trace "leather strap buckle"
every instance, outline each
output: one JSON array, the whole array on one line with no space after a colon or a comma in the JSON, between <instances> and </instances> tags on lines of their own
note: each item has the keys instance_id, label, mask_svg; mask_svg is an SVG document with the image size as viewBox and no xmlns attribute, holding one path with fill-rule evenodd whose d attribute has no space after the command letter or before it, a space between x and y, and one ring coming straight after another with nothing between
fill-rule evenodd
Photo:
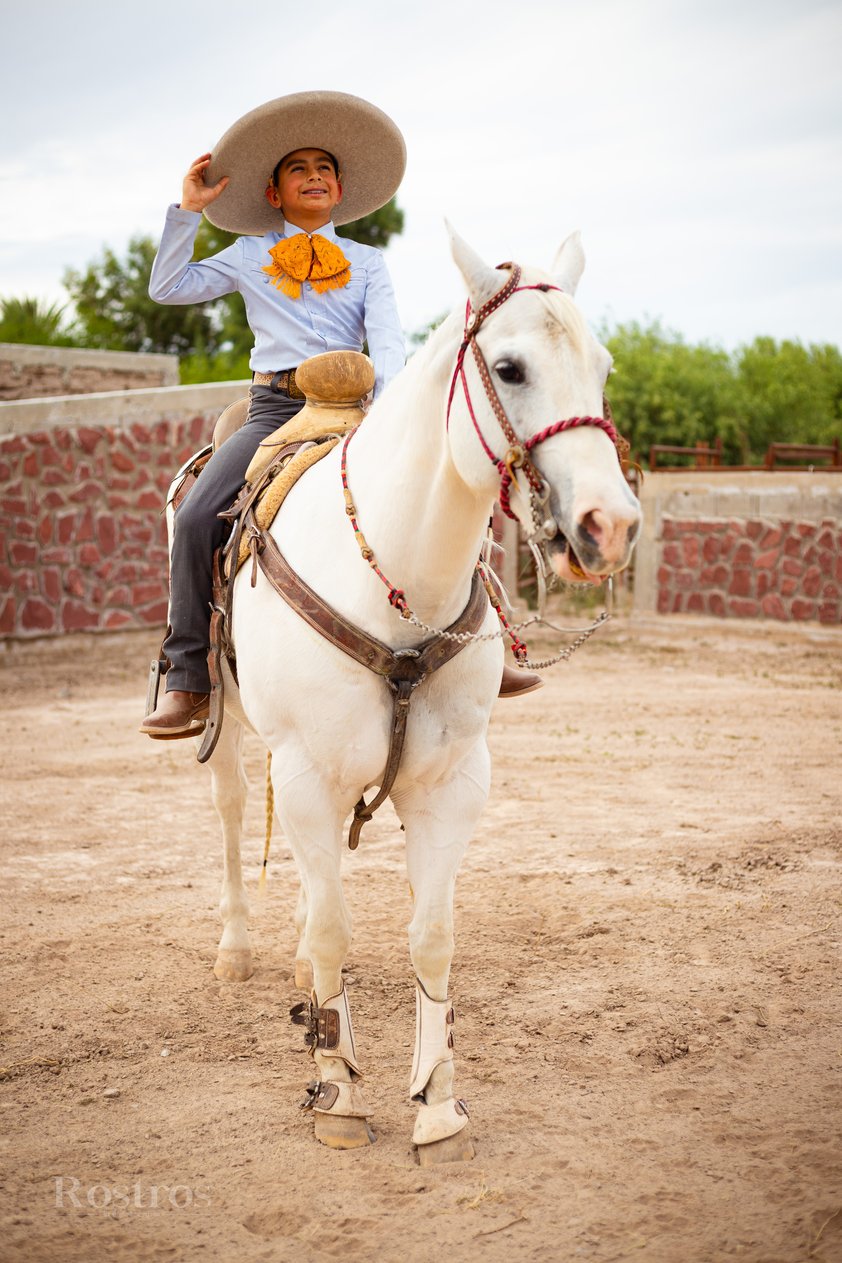
<instances>
[{"instance_id":1,"label":"leather strap buckle","mask_svg":"<svg viewBox=\"0 0 842 1263\"><path fill-rule=\"evenodd\" d=\"M305 394L297 385L295 378L295 369L279 370L272 375L268 385L271 391L278 394L285 393L291 398L298 399L305 399Z\"/></svg>"},{"instance_id":2,"label":"leather strap buckle","mask_svg":"<svg viewBox=\"0 0 842 1263\"><path fill-rule=\"evenodd\" d=\"M305 1026L305 1044L311 1049L320 1049L333 1050L338 1048L340 1040L340 1014L335 1010L318 1008L310 1002L302 1002L291 1009L290 1014L293 1024Z\"/></svg>"},{"instance_id":3,"label":"leather strap buckle","mask_svg":"<svg viewBox=\"0 0 842 1263\"><path fill-rule=\"evenodd\" d=\"M319 1106L323 1110L328 1112L339 1096L339 1089L336 1083L330 1082L313 1081L307 1086L305 1099L300 1102L299 1108L305 1111L310 1111Z\"/></svg>"}]
</instances>

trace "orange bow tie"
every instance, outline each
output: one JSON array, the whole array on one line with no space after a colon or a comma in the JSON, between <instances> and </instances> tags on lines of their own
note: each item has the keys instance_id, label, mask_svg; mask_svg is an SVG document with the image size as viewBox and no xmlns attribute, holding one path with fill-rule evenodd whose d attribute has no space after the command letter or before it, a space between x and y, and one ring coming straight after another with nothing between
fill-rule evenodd
<instances>
[{"instance_id":1,"label":"orange bow tie","mask_svg":"<svg viewBox=\"0 0 842 1263\"><path fill-rule=\"evenodd\" d=\"M303 232L282 240L269 250L273 263L262 268L272 279L272 284L293 299L300 298L302 281L310 280L315 290L320 293L347 285L351 277L350 264L339 247L335 243L319 234L308 235Z\"/></svg>"}]
</instances>

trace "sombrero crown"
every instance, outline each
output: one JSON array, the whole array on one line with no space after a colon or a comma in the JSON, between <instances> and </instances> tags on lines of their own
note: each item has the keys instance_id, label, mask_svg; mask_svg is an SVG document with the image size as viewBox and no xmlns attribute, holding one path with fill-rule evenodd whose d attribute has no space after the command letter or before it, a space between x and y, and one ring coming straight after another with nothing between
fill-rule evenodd
<instances>
[{"instance_id":1,"label":"sombrero crown","mask_svg":"<svg viewBox=\"0 0 842 1263\"><path fill-rule=\"evenodd\" d=\"M249 112L231 126L215 147L204 180L210 186L227 174L230 183L204 213L218 227L241 234L260 235L279 226L280 213L266 201L264 193L274 167L284 155L301 148L319 148L332 154L338 161L343 180L343 200L335 207L332 219L336 225L353 221L378 209L396 193L406 165L405 143L399 129L385 113L361 98L334 91L310 91L279 97Z\"/></svg>"}]
</instances>

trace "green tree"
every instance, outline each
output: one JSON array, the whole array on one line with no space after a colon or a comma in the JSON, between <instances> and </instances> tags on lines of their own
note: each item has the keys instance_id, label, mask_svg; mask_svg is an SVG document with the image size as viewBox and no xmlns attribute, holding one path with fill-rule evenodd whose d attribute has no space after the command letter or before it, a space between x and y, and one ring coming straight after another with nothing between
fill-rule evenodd
<instances>
[{"instance_id":1,"label":"green tree","mask_svg":"<svg viewBox=\"0 0 842 1263\"><path fill-rule=\"evenodd\" d=\"M76 331L80 345L105 349L184 354L196 350L212 355L218 347L218 336L213 312L208 305L167 306L156 303L148 296L148 281L157 246L152 238L137 236L130 240L125 259L120 259L106 246L100 259L93 262L81 273L69 268L62 278L76 309Z\"/></svg>"},{"instance_id":2,"label":"green tree","mask_svg":"<svg viewBox=\"0 0 842 1263\"><path fill-rule=\"evenodd\" d=\"M56 304L50 304L36 297L0 299L0 342L21 343L40 345L73 345L74 340L65 320L66 307Z\"/></svg>"},{"instance_id":3,"label":"green tree","mask_svg":"<svg viewBox=\"0 0 842 1263\"><path fill-rule=\"evenodd\" d=\"M447 318L450 312L444 311L432 319L425 325L413 331L409 334L408 339L410 346L416 348L422 346L428 339L444 322Z\"/></svg>"},{"instance_id":4,"label":"green tree","mask_svg":"<svg viewBox=\"0 0 842 1263\"><path fill-rule=\"evenodd\" d=\"M727 457L737 458L740 449L734 367L726 351L706 344L689 345L677 334L664 331L658 322L643 326L635 322L618 326L612 331L603 330L601 336L614 358L614 370L606 389L619 429L629 441L634 453L646 460L651 444L686 446L710 442L721 436Z\"/></svg>"},{"instance_id":5,"label":"green tree","mask_svg":"<svg viewBox=\"0 0 842 1263\"><path fill-rule=\"evenodd\" d=\"M201 305L160 305L148 297L148 281L158 244L151 237L133 236L124 259L108 248L82 271L67 269L63 279L77 313L73 332L79 345L97 348L175 353L182 357L182 380L188 382L238 379L248 375L248 359L253 342L241 296L237 292ZM342 236L384 249L391 236L402 231L404 215L393 198L387 205L372 214L342 227ZM217 253L236 241L238 236L217 228L203 217L198 228L193 258L197 261Z\"/></svg>"},{"instance_id":6,"label":"green tree","mask_svg":"<svg viewBox=\"0 0 842 1263\"><path fill-rule=\"evenodd\" d=\"M358 220L341 225L338 231L338 235L382 250L386 248L392 236L398 235L403 231L404 221L404 213L398 206L395 197L376 211Z\"/></svg>"},{"instance_id":7,"label":"green tree","mask_svg":"<svg viewBox=\"0 0 842 1263\"><path fill-rule=\"evenodd\" d=\"M153 301L148 294L149 276L158 245L151 237L137 236L132 238L124 260L107 247L82 273L69 268L62 279L77 312L73 331L79 345L119 351L162 351L181 356L182 381L206 381L235 380L249 375L249 356L254 342L240 293L228 294L212 302L169 307ZM393 199L385 207L342 228L342 235L383 249L391 237L403 227L404 215ZM206 259L233 244L238 235L218 228L203 216L197 234L192 259Z\"/></svg>"},{"instance_id":8,"label":"green tree","mask_svg":"<svg viewBox=\"0 0 842 1263\"><path fill-rule=\"evenodd\" d=\"M842 355L837 347L830 345L808 346L792 341L777 342L769 337L758 337L750 345L739 348L736 363L740 439L745 462L760 461L771 442L826 444L839 436L842 427Z\"/></svg>"}]
</instances>

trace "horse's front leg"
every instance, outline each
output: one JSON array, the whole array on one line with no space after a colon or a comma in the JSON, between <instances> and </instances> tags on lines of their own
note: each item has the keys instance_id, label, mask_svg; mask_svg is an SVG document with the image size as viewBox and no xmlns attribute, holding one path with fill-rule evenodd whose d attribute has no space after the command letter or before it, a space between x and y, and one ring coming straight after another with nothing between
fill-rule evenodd
<instances>
[{"instance_id":1,"label":"horse's front leg","mask_svg":"<svg viewBox=\"0 0 842 1263\"><path fill-rule=\"evenodd\" d=\"M294 970L294 981L296 988L309 992L313 989L314 981L312 964L308 954L306 943L307 909L308 908L306 887L301 870L299 869L301 883L294 916L294 922L299 938L299 942L296 952Z\"/></svg>"},{"instance_id":2,"label":"horse's front leg","mask_svg":"<svg viewBox=\"0 0 842 1263\"><path fill-rule=\"evenodd\" d=\"M215 977L225 981L244 981L252 975L253 967L248 931L248 903L243 881L240 849L248 786L242 762L243 727L229 714L222 727L218 744L209 763L211 775L213 802L220 819L223 836L223 880L219 907L223 928L214 969Z\"/></svg>"},{"instance_id":3,"label":"horse's front leg","mask_svg":"<svg viewBox=\"0 0 842 1263\"><path fill-rule=\"evenodd\" d=\"M349 1004L341 973L351 940L351 920L341 887L342 828L346 811L335 806L336 792L315 773L302 773L285 782L280 772L274 786L281 824L301 874L303 895L299 902L299 913L306 916L296 963L296 979L300 965L309 961L312 966L312 989L309 1003L293 1008L293 1020L306 1027L306 1040L317 1069L316 1080L309 1086L306 1107L313 1110L316 1138L330 1147L344 1149L371 1144L375 1138L367 1122L369 1113L360 1084L362 1075L357 1054Z\"/></svg>"},{"instance_id":4,"label":"horse's front leg","mask_svg":"<svg viewBox=\"0 0 842 1263\"><path fill-rule=\"evenodd\" d=\"M413 914L409 930L410 952L416 975L416 1035L409 1097L419 1105L413 1136L422 1166L471 1159L475 1154L469 1135L467 1106L454 1095L453 1034L454 1011L448 993L450 969L454 947L453 924L453 894L458 867L488 796L489 761L484 742L444 786L418 788L394 795L395 806L406 830L408 874L413 898Z\"/></svg>"}]
</instances>

